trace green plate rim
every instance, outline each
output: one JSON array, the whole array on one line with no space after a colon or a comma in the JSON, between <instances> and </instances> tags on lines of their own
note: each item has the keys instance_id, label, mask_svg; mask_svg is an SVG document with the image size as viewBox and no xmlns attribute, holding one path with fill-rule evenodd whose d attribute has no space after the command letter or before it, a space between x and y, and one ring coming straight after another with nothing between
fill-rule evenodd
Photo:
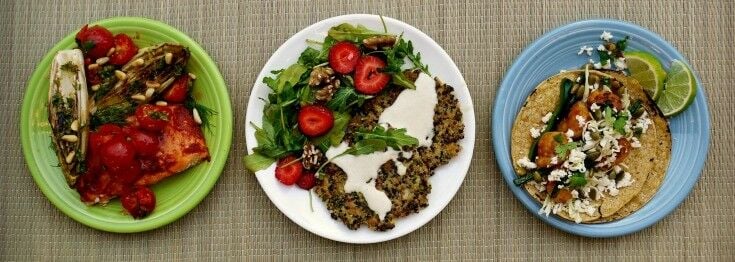
<instances>
[{"instance_id":1,"label":"green plate rim","mask_svg":"<svg viewBox=\"0 0 735 262\"><path fill-rule=\"evenodd\" d=\"M126 25L132 25L149 29L153 29L183 40L182 44L186 45L193 54L200 54L203 69L213 74L211 81L215 83L212 92L218 93L227 100L220 106L217 117L223 119L218 127L224 135L219 144L214 147L222 156L220 160L214 158L209 162L214 173L209 173L206 178L192 188L192 193L187 196L184 202L172 207L170 211L154 219L144 219L128 224L108 224L82 213L75 211L72 207L65 204L52 190L50 185L44 181L36 164L37 160L32 151L30 137L32 102L33 97L28 90L39 87L39 81L48 74L42 70L44 64L50 63L55 53L73 43L76 30L70 33L60 41L56 43L38 63L28 81L21 108L20 136L25 161L36 184L49 201L58 209L71 218L89 227L108 232L123 233L132 233L152 230L176 221L197 206L208 194L214 186L222 172L227 161L232 141L232 134L233 118L229 93L223 78L217 66L206 51L195 41L179 30L163 22L141 17L113 17L89 23L106 26L119 24Z\"/></svg>"}]
</instances>

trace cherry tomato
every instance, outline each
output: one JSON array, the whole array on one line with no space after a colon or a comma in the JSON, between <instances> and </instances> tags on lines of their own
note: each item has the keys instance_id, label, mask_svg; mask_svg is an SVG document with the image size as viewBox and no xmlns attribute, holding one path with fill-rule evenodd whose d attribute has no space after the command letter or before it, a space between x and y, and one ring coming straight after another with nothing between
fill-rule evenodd
<instances>
[{"instance_id":1,"label":"cherry tomato","mask_svg":"<svg viewBox=\"0 0 735 262\"><path fill-rule=\"evenodd\" d=\"M146 187L135 187L132 191L127 193L121 198L121 202L126 211L132 216L137 219L145 217L153 211L155 207L156 201L154 193L150 189Z\"/></svg>"},{"instance_id":2,"label":"cherry tomato","mask_svg":"<svg viewBox=\"0 0 735 262\"><path fill-rule=\"evenodd\" d=\"M172 113L170 109L164 106L158 106L149 104L145 104L138 107L135 112L136 118L141 128L148 131L158 132L165 128L169 120L171 120Z\"/></svg>"},{"instance_id":3,"label":"cherry tomato","mask_svg":"<svg viewBox=\"0 0 735 262\"><path fill-rule=\"evenodd\" d=\"M135 159L136 154L133 145L121 136L116 136L102 145L100 152L103 164L110 170L113 172L121 171L128 168L136 162Z\"/></svg>"},{"instance_id":4,"label":"cherry tomato","mask_svg":"<svg viewBox=\"0 0 735 262\"><path fill-rule=\"evenodd\" d=\"M128 133L130 140L134 147L138 155L145 157L155 156L158 151L159 147L159 142L158 137L145 131L140 130L132 128Z\"/></svg>"},{"instance_id":5,"label":"cherry tomato","mask_svg":"<svg viewBox=\"0 0 735 262\"><path fill-rule=\"evenodd\" d=\"M186 99L189 92L190 82L191 84L191 79L187 73L183 75L179 76L165 92L163 96L163 99L170 103L183 103Z\"/></svg>"},{"instance_id":6,"label":"cherry tomato","mask_svg":"<svg viewBox=\"0 0 735 262\"><path fill-rule=\"evenodd\" d=\"M111 124L106 124L97 128L97 130L89 133L89 148L92 153L93 154L100 151L101 146L106 143L110 140L115 136L122 134L122 130L119 126Z\"/></svg>"},{"instance_id":7,"label":"cherry tomato","mask_svg":"<svg viewBox=\"0 0 735 262\"><path fill-rule=\"evenodd\" d=\"M87 57L91 59L95 59L106 56L107 52L114 46L114 38L111 32L102 26L96 25L88 28L88 25L84 25L80 31L76 35L75 39L77 44Z\"/></svg>"},{"instance_id":8,"label":"cherry tomato","mask_svg":"<svg viewBox=\"0 0 735 262\"><path fill-rule=\"evenodd\" d=\"M131 58L135 56L138 52L138 48L133 41L128 35L124 34L119 34L114 36L114 45L115 51L108 57L110 58L109 62L114 65L123 65L129 62Z\"/></svg>"},{"instance_id":9,"label":"cherry tomato","mask_svg":"<svg viewBox=\"0 0 735 262\"><path fill-rule=\"evenodd\" d=\"M131 165L119 171L114 173L116 180L125 185L132 185L140 178L142 174L141 165L139 161L134 161Z\"/></svg>"}]
</instances>

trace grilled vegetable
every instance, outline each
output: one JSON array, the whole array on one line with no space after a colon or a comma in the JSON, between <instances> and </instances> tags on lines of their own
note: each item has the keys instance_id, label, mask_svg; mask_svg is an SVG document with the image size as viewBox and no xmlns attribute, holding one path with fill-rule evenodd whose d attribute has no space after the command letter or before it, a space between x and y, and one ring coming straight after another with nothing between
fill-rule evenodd
<instances>
[{"instance_id":1,"label":"grilled vegetable","mask_svg":"<svg viewBox=\"0 0 735 262\"><path fill-rule=\"evenodd\" d=\"M79 49L59 51L52 62L50 74L50 85L48 99L48 108L49 120L52 130L52 141L58 157L60 165L67 181L72 186L75 182L77 177L85 172L85 159L87 140L89 116L87 87L84 69L84 59L82 53Z\"/></svg>"},{"instance_id":2,"label":"grilled vegetable","mask_svg":"<svg viewBox=\"0 0 735 262\"><path fill-rule=\"evenodd\" d=\"M111 89L102 95L95 94L93 112L105 112L106 108L127 103L133 106L150 100L167 89L174 81L176 77L185 73L185 67L190 55L188 50L183 46L175 44L164 43L159 45L143 48L125 65L123 66L121 71L114 71L117 81ZM93 113L93 118L98 118L97 114Z\"/></svg>"}]
</instances>

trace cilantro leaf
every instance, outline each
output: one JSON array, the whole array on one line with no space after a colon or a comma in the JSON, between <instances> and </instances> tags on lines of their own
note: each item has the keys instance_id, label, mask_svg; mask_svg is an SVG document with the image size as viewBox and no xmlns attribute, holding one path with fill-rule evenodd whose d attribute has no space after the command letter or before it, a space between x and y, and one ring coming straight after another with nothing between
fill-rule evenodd
<instances>
[{"instance_id":1,"label":"cilantro leaf","mask_svg":"<svg viewBox=\"0 0 735 262\"><path fill-rule=\"evenodd\" d=\"M622 52L623 50L624 52L627 47L628 43L627 41L628 41L630 37L629 36L625 36L624 38L616 42L616 49Z\"/></svg>"},{"instance_id":2,"label":"cilantro leaf","mask_svg":"<svg viewBox=\"0 0 735 262\"><path fill-rule=\"evenodd\" d=\"M409 147L418 145L418 139L410 136L406 134L406 129L404 128L398 129L394 128L390 128L386 129L378 124L371 130L360 129L354 134L361 139L365 140L369 140L376 139L385 141L388 146L396 150L400 150L404 147Z\"/></svg>"},{"instance_id":3,"label":"cilantro leaf","mask_svg":"<svg viewBox=\"0 0 735 262\"><path fill-rule=\"evenodd\" d=\"M569 143L557 145L555 148L555 151L556 155L563 157L566 157L569 151L570 151L578 147L580 143L576 142L569 142Z\"/></svg>"},{"instance_id":4,"label":"cilantro leaf","mask_svg":"<svg viewBox=\"0 0 735 262\"><path fill-rule=\"evenodd\" d=\"M274 163L275 159L265 156L257 152L253 153L245 156L243 160L245 167L249 170L254 173L260 170L266 169Z\"/></svg>"},{"instance_id":5,"label":"cilantro leaf","mask_svg":"<svg viewBox=\"0 0 735 262\"><path fill-rule=\"evenodd\" d=\"M598 53L601 65L605 65L608 64L611 58L610 54L608 54L608 51L598 51Z\"/></svg>"},{"instance_id":6,"label":"cilantro leaf","mask_svg":"<svg viewBox=\"0 0 735 262\"><path fill-rule=\"evenodd\" d=\"M613 129L620 134L625 135L625 128L624 128L627 122L628 118L629 117L625 115L621 115L616 118L613 124Z\"/></svg>"},{"instance_id":7,"label":"cilantro leaf","mask_svg":"<svg viewBox=\"0 0 735 262\"><path fill-rule=\"evenodd\" d=\"M381 35L388 35L388 34L375 31L369 29L363 25L359 25L355 26L348 23L344 23L331 28L328 31L328 36L338 41L349 41L359 43L363 40L369 37Z\"/></svg>"},{"instance_id":8,"label":"cilantro leaf","mask_svg":"<svg viewBox=\"0 0 735 262\"><path fill-rule=\"evenodd\" d=\"M585 177L584 173L576 172L569 178L568 182L568 186L572 188L580 188L586 185L587 181Z\"/></svg>"}]
</instances>

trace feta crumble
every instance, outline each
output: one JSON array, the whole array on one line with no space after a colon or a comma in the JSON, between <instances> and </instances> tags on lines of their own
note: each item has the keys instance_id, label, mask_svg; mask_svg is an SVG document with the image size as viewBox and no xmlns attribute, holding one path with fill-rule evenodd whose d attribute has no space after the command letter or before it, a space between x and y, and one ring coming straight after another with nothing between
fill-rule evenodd
<instances>
[{"instance_id":1,"label":"feta crumble","mask_svg":"<svg viewBox=\"0 0 735 262\"><path fill-rule=\"evenodd\" d=\"M537 128L534 127L529 130L532 138L538 138L541 134L541 130Z\"/></svg>"},{"instance_id":2,"label":"feta crumble","mask_svg":"<svg viewBox=\"0 0 735 262\"><path fill-rule=\"evenodd\" d=\"M585 45L581 47L577 54L578 55L583 55L581 54L585 53L589 56L593 55L592 54L593 48Z\"/></svg>"},{"instance_id":3,"label":"feta crumble","mask_svg":"<svg viewBox=\"0 0 735 262\"><path fill-rule=\"evenodd\" d=\"M551 172L548 176L548 180L551 181L561 181L563 177L564 178L568 176L568 173L562 169L556 169L552 171Z\"/></svg>"},{"instance_id":4,"label":"feta crumble","mask_svg":"<svg viewBox=\"0 0 735 262\"><path fill-rule=\"evenodd\" d=\"M610 32L604 31L603 32L600 36L600 39L607 41L610 41L613 37L613 36Z\"/></svg>"},{"instance_id":5,"label":"feta crumble","mask_svg":"<svg viewBox=\"0 0 735 262\"><path fill-rule=\"evenodd\" d=\"M530 161L528 157L524 157L524 158L519 159L517 163L520 166L528 170L531 170L537 168L537 166L534 162Z\"/></svg>"},{"instance_id":6,"label":"feta crumble","mask_svg":"<svg viewBox=\"0 0 735 262\"><path fill-rule=\"evenodd\" d=\"M549 112L543 117L541 118L543 119L541 119L543 123L547 123L551 118L553 114L550 112Z\"/></svg>"}]
</instances>

